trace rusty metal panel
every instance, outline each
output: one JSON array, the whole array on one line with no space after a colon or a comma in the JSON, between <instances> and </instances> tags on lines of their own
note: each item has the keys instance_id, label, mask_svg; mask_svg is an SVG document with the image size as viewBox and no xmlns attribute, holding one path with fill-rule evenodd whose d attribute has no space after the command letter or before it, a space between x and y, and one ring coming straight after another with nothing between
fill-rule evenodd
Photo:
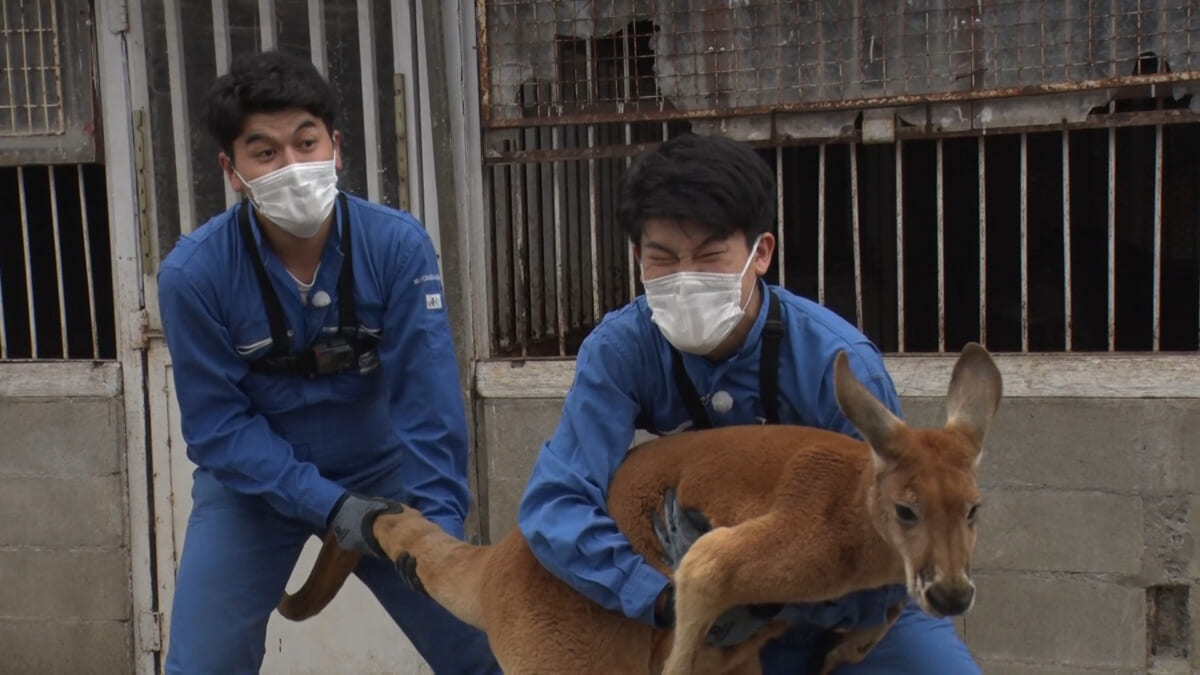
<instances>
[{"instance_id":1,"label":"rusty metal panel","mask_svg":"<svg viewBox=\"0 0 1200 675\"><path fill-rule=\"evenodd\" d=\"M483 123L490 127L667 119L727 117L795 111L847 109L1083 91L1200 80L1200 15L1189 0L1146 0L1136 3L1016 0L885 3L822 1L758 0L479 0L477 4ZM1165 60L1169 68L1145 70L1140 59L1148 53ZM530 83L546 84L535 99L527 98Z\"/></svg>"},{"instance_id":2,"label":"rusty metal panel","mask_svg":"<svg viewBox=\"0 0 1200 675\"><path fill-rule=\"evenodd\" d=\"M92 16L87 0L45 0L38 2L0 0L0 166L95 162L97 150L93 71Z\"/></svg>"}]
</instances>

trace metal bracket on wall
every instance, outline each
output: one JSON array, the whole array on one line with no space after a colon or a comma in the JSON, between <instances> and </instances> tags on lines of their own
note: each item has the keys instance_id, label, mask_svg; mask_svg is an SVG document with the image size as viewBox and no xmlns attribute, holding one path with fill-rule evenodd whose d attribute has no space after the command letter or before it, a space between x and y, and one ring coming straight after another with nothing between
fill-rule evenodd
<instances>
[{"instance_id":1,"label":"metal bracket on wall","mask_svg":"<svg viewBox=\"0 0 1200 675\"><path fill-rule=\"evenodd\" d=\"M406 98L404 77L403 73L395 73L394 78L394 99L397 164L397 200L399 208L406 210L410 209L408 146Z\"/></svg>"},{"instance_id":2,"label":"metal bracket on wall","mask_svg":"<svg viewBox=\"0 0 1200 675\"><path fill-rule=\"evenodd\" d=\"M147 274L152 273L153 258L152 254L151 223L146 173L147 155L145 124L146 115L144 109L135 109L133 113L133 130L135 173L139 235L140 243L142 273Z\"/></svg>"}]
</instances>

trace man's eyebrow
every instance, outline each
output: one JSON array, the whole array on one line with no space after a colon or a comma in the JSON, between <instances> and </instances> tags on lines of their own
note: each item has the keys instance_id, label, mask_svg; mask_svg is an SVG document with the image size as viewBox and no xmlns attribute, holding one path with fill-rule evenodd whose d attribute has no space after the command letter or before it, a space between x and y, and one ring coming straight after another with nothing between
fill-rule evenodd
<instances>
[{"instance_id":1,"label":"man's eyebrow","mask_svg":"<svg viewBox=\"0 0 1200 675\"><path fill-rule=\"evenodd\" d=\"M252 132L243 140L243 144L247 146L259 141L267 142L271 142L271 138L267 134L260 132Z\"/></svg>"},{"instance_id":2,"label":"man's eyebrow","mask_svg":"<svg viewBox=\"0 0 1200 675\"><path fill-rule=\"evenodd\" d=\"M316 121L310 118L301 122L296 128L293 133L298 133L301 131L311 127L316 127Z\"/></svg>"},{"instance_id":3,"label":"man's eyebrow","mask_svg":"<svg viewBox=\"0 0 1200 675\"><path fill-rule=\"evenodd\" d=\"M652 241L648 241L641 247L644 249L652 249L674 255L676 254L674 250L660 243Z\"/></svg>"},{"instance_id":4,"label":"man's eyebrow","mask_svg":"<svg viewBox=\"0 0 1200 675\"><path fill-rule=\"evenodd\" d=\"M695 250L699 250L716 243L724 243L729 237L716 234L713 234L704 240L697 246Z\"/></svg>"}]
</instances>

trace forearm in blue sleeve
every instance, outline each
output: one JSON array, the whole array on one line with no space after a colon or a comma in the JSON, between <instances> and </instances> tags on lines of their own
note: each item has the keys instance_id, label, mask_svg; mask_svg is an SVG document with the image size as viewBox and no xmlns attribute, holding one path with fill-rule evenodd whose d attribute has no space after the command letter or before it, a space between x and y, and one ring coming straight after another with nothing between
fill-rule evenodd
<instances>
[{"instance_id":1,"label":"forearm in blue sleeve","mask_svg":"<svg viewBox=\"0 0 1200 675\"><path fill-rule=\"evenodd\" d=\"M434 251L427 236L410 236L407 240L412 247L394 275L384 319L380 356L391 391L390 405L396 430L405 447L404 480L411 504L452 535L461 538L471 499L467 480L468 440L464 403L459 381L459 372Z\"/></svg>"},{"instance_id":2,"label":"forearm in blue sleeve","mask_svg":"<svg viewBox=\"0 0 1200 675\"><path fill-rule=\"evenodd\" d=\"M637 553L607 511L606 500L609 481L627 452L633 435L637 407L628 370L637 367L610 347L585 345L577 359L576 379L565 401L562 419L552 439L543 446L526 489L519 511L518 524L534 555L554 575L601 606L650 623L653 619L655 600L669 581Z\"/></svg>"},{"instance_id":3,"label":"forearm in blue sleeve","mask_svg":"<svg viewBox=\"0 0 1200 675\"><path fill-rule=\"evenodd\" d=\"M177 269L164 269L159 277L160 306L181 414L182 433L188 446L187 455L198 466L208 470L225 486L243 494L262 496L279 514L304 521L323 531L330 511L345 489L321 476L314 464L296 461L291 445L272 431L266 419L252 412L250 400L238 384L249 368L234 350L231 337L219 320L211 302Z\"/></svg>"}]
</instances>

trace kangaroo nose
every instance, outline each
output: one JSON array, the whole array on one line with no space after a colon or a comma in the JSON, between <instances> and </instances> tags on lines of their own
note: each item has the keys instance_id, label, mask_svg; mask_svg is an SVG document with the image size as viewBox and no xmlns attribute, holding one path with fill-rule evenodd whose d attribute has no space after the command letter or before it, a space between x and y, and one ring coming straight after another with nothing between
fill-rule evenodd
<instances>
[{"instance_id":1,"label":"kangaroo nose","mask_svg":"<svg viewBox=\"0 0 1200 675\"><path fill-rule=\"evenodd\" d=\"M968 584L954 587L946 585L932 585L926 590L925 597L930 608L945 616L955 616L965 613L972 605L974 593L974 587Z\"/></svg>"}]
</instances>

